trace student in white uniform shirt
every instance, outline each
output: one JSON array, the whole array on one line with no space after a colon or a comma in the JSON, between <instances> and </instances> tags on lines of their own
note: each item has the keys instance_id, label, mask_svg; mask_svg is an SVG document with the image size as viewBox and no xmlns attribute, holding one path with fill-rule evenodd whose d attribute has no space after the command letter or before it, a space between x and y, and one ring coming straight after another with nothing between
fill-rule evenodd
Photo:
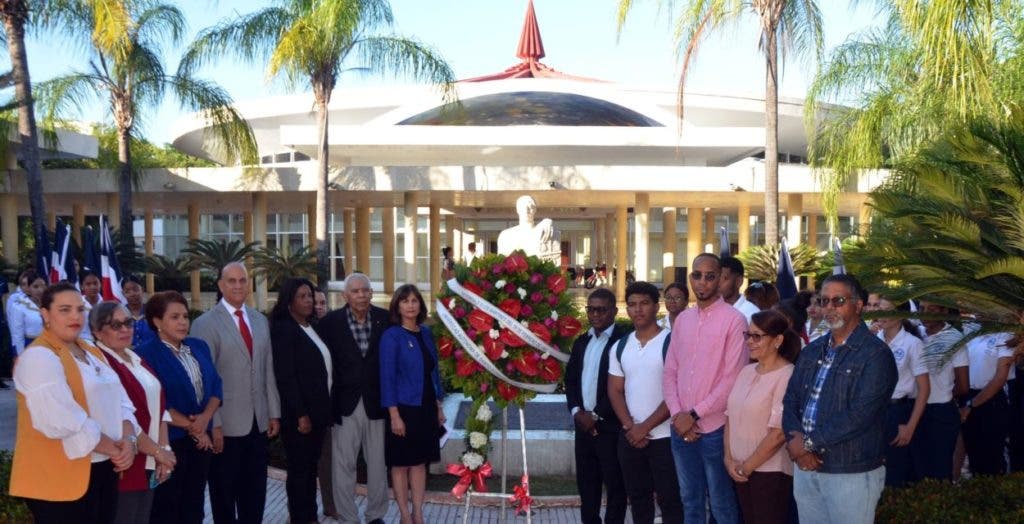
<instances>
[{"instance_id":1,"label":"student in white uniform shirt","mask_svg":"<svg viewBox=\"0 0 1024 524\"><path fill-rule=\"evenodd\" d=\"M92 308L103 300L101 295L102 285L101 276L94 271L89 269L83 269L79 275L79 283L85 308L85 313L87 318ZM93 338L90 327L87 323L82 329L81 338L91 341Z\"/></svg>"},{"instance_id":2,"label":"student in white uniform shirt","mask_svg":"<svg viewBox=\"0 0 1024 524\"><path fill-rule=\"evenodd\" d=\"M924 340L923 359L929 370L930 392L925 411L910 447L914 470L920 478L931 478L939 480L953 480L953 458L961 424L959 413L955 399L965 395L969 389L968 362L967 351L962 347L949 356L950 349L963 338L963 333L942 319L921 319L927 335ZM952 315L947 308L937 303L921 301L920 312L931 315Z\"/></svg>"},{"instance_id":3,"label":"student in white uniform shirt","mask_svg":"<svg viewBox=\"0 0 1024 524\"><path fill-rule=\"evenodd\" d=\"M734 257L726 257L721 259L721 272L718 289L721 296L724 300L742 313L743 313L749 323L753 314L761 310L757 305L749 301L740 291L744 279L745 271L744 267L741 261Z\"/></svg>"},{"instance_id":4,"label":"student in white uniform shirt","mask_svg":"<svg viewBox=\"0 0 1024 524\"><path fill-rule=\"evenodd\" d=\"M42 333L44 326L43 319L40 312L40 306L42 297L47 285L46 279L32 270L25 272L26 279L29 283L27 293L14 300L9 311L9 322L11 337L11 342L15 350L15 356L20 356L31 342Z\"/></svg>"},{"instance_id":5,"label":"student in white uniform shirt","mask_svg":"<svg viewBox=\"0 0 1024 524\"><path fill-rule=\"evenodd\" d=\"M665 308L667 312L666 316L658 320L657 325L670 331L676 319L681 312L687 308L689 296L688 289L684 283L674 282L665 287L664 294Z\"/></svg>"},{"instance_id":6,"label":"student in white uniform shirt","mask_svg":"<svg viewBox=\"0 0 1024 524\"><path fill-rule=\"evenodd\" d=\"M917 329L910 325L910 331L904 326L910 322L894 317L882 317L875 320L879 328L878 336L890 347L897 365L898 379L889 404L886 416L886 438L888 446L886 453L886 486L901 487L917 479L917 474L913 471L910 446L925 409L930 392L928 369L922 358L923 342L911 333ZM897 308L893 302L884 297L879 297L876 308L880 311L910 311L905 302Z\"/></svg>"},{"instance_id":7,"label":"student in white uniform shirt","mask_svg":"<svg viewBox=\"0 0 1024 524\"><path fill-rule=\"evenodd\" d=\"M970 383L969 399L961 406L961 417L964 421L963 434L971 472L976 475L1000 475L1006 473L1005 442L1009 432L1009 404L1004 388L1012 370L1014 351L1005 344L1012 336L1008 333L996 333L976 337L967 343Z\"/></svg>"},{"instance_id":8,"label":"student in white uniform shirt","mask_svg":"<svg viewBox=\"0 0 1024 524\"><path fill-rule=\"evenodd\" d=\"M654 497L655 493L664 523L683 523L683 508L671 448L669 413L662 390L663 365L670 334L669 330L659 327L656 322L659 294L655 286L646 282L635 282L626 288L627 313L633 322L635 329L611 348L609 357L608 396L616 416L622 425L618 443L618 456L634 523L654 522Z\"/></svg>"}]
</instances>

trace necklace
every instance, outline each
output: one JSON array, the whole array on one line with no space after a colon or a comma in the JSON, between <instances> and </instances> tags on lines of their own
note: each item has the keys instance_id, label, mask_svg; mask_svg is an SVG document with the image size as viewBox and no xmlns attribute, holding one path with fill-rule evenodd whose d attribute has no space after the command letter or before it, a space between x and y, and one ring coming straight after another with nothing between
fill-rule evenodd
<instances>
[{"instance_id":1,"label":"necklace","mask_svg":"<svg viewBox=\"0 0 1024 524\"><path fill-rule=\"evenodd\" d=\"M101 369L97 363L91 361L88 357L87 353L82 349L76 346L71 351L74 358L87 365L92 367L97 376L99 376L101 372ZM80 357L75 353L74 349L77 349L82 352L82 357Z\"/></svg>"}]
</instances>

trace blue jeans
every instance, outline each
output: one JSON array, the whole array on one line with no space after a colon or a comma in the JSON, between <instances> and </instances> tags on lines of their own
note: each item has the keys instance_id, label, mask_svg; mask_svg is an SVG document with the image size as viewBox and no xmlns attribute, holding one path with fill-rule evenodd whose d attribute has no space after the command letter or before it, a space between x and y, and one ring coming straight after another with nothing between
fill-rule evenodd
<instances>
[{"instance_id":1,"label":"blue jeans","mask_svg":"<svg viewBox=\"0 0 1024 524\"><path fill-rule=\"evenodd\" d=\"M885 478L885 467L881 466L873 470L859 473L824 473L812 471L804 471L794 467L794 493L797 503L800 521L809 523L852 524L870 524L874 522L876 506L884 486Z\"/></svg>"},{"instance_id":2,"label":"blue jeans","mask_svg":"<svg viewBox=\"0 0 1024 524\"><path fill-rule=\"evenodd\" d=\"M738 506L732 482L724 466L724 427L715 431L703 434L696 442L686 442L673 429L671 437L671 446L683 504L685 522L696 523L706 522L705 495L709 494L711 511L717 524L736 524L740 523Z\"/></svg>"}]
</instances>

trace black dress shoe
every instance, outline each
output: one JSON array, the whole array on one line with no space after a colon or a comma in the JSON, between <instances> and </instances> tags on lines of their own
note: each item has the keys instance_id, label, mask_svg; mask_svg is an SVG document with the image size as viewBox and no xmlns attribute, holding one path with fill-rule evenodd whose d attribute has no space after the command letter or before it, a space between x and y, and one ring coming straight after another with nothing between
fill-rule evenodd
<instances>
[{"instance_id":1,"label":"black dress shoe","mask_svg":"<svg viewBox=\"0 0 1024 524\"><path fill-rule=\"evenodd\" d=\"M366 524L384 524L384 520L382 518L378 518L370 521Z\"/></svg>"}]
</instances>

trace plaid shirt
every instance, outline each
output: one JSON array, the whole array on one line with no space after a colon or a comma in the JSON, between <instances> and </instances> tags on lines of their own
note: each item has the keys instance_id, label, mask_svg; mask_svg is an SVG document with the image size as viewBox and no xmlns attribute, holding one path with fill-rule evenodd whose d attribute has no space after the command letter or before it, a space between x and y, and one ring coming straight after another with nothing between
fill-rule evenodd
<instances>
[{"instance_id":1,"label":"plaid shirt","mask_svg":"<svg viewBox=\"0 0 1024 524\"><path fill-rule=\"evenodd\" d=\"M368 313L366 319L363 323L359 323L354 317L350 308L347 315L348 323L356 343L360 350L362 355L365 356L369 348L369 342L371 334L371 323Z\"/></svg>"},{"instance_id":2,"label":"plaid shirt","mask_svg":"<svg viewBox=\"0 0 1024 524\"><path fill-rule=\"evenodd\" d=\"M819 367L816 374L814 384L809 396L803 412L802 424L805 435L808 435L814 430L816 421L818 403L822 389L836 355L836 351L832 346L832 341L830 333L828 336L826 350L823 362Z\"/></svg>"}]
</instances>

